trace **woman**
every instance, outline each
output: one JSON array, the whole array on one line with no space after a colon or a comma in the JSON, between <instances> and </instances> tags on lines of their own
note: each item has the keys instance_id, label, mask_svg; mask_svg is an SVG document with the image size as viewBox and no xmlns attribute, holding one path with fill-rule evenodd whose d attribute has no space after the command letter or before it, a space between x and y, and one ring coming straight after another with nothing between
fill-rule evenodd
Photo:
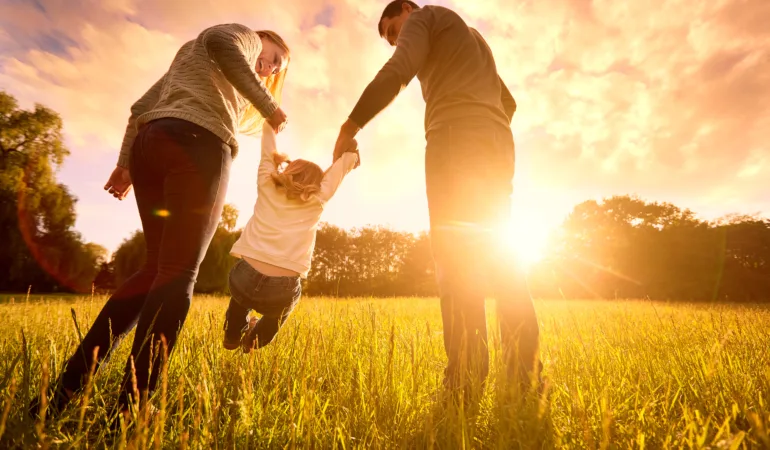
<instances>
[{"instance_id":1,"label":"woman","mask_svg":"<svg viewBox=\"0 0 770 450\"><path fill-rule=\"evenodd\" d=\"M242 25L228 24L207 28L194 40L181 46L167 73L132 107L118 163L104 188L121 201L134 185L148 255L144 266L118 289L107 302L57 382L49 400L54 411L60 411L83 386L92 364L96 347L96 366L136 324L136 334L117 405L124 413L134 401L132 376L135 372L137 392L151 394L156 385L161 366L162 341L170 354L188 312L199 267L216 229L223 207L231 162L238 150L237 133L259 134L265 121L277 133L288 121L278 104L290 56L288 47L279 35L269 31L254 31ZM40 408L37 400L31 407L36 416Z\"/></svg>"}]
</instances>

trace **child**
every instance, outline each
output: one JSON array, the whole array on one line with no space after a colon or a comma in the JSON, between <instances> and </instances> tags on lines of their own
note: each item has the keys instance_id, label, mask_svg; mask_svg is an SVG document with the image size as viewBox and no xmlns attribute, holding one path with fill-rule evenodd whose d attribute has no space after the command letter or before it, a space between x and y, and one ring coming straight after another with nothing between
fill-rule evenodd
<instances>
[{"instance_id":1,"label":"child","mask_svg":"<svg viewBox=\"0 0 770 450\"><path fill-rule=\"evenodd\" d=\"M241 258L230 271L229 280L231 299L226 313L224 347L230 351L240 347L247 353L270 343L301 297L301 278L305 278L309 270L316 237L316 232L325 204L330 200L346 175L359 164L359 155L355 144L324 173L318 165L302 159L291 161L276 151L275 133L268 124L263 127L261 158L258 171L258 196L253 214L231 251L232 255ZM248 314L252 309L262 315L261 319L248 322ZM288 164L281 170L283 163Z\"/></svg>"}]
</instances>

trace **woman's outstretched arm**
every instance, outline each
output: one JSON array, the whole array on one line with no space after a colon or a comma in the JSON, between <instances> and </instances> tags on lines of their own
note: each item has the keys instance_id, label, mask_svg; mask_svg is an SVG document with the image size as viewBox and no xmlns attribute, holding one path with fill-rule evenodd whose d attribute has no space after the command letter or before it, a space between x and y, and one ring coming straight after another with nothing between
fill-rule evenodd
<instances>
[{"instance_id":1,"label":"woman's outstretched arm","mask_svg":"<svg viewBox=\"0 0 770 450\"><path fill-rule=\"evenodd\" d=\"M263 117L268 118L278 109L278 105L272 95L257 75L254 69L247 59L247 54L259 55L262 49L261 40L257 33L245 26L236 24L226 24L211 27L203 31L198 38L211 58L218 66L227 80L243 97L254 105Z\"/></svg>"}]
</instances>

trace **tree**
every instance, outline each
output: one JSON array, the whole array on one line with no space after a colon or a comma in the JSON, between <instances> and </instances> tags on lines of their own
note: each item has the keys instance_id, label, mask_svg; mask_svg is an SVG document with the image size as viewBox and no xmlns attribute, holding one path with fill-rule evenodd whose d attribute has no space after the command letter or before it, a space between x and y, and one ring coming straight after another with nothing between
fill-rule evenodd
<instances>
[{"instance_id":1,"label":"tree","mask_svg":"<svg viewBox=\"0 0 770 450\"><path fill-rule=\"evenodd\" d=\"M146 247L144 235L142 231L137 230L128 238L123 241L113 255L112 265L114 271L115 285L119 286L124 283L127 279L139 270L146 260Z\"/></svg>"},{"instance_id":2,"label":"tree","mask_svg":"<svg viewBox=\"0 0 770 450\"><path fill-rule=\"evenodd\" d=\"M99 271L94 279L93 283L95 292L97 292L101 294L108 293L116 288L115 278L113 265L109 262L102 262Z\"/></svg>"},{"instance_id":3,"label":"tree","mask_svg":"<svg viewBox=\"0 0 770 450\"><path fill-rule=\"evenodd\" d=\"M414 243L414 236L409 233L397 232L381 226L369 227L352 230L351 247L349 257L350 266L355 276L355 288L352 293L366 295L396 295L396 280L398 276L398 271L402 266L410 248Z\"/></svg>"},{"instance_id":4,"label":"tree","mask_svg":"<svg viewBox=\"0 0 770 450\"><path fill-rule=\"evenodd\" d=\"M214 292L229 293L228 283L230 270L237 260L230 255L230 251L240 235L241 231L234 231L239 212L233 204L226 204L223 209L222 216L200 268L196 289L197 292L216 293Z\"/></svg>"},{"instance_id":5,"label":"tree","mask_svg":"<svg viewBox=\"0 0 770 450\"><path fill-rule=\"evenodd\" d=\"M6 275L0 280L0 290L25 290L30 284L38 291L89 291L98 266L106 251L100 247L86 244L80 235L74 231L76 199L65 186L56 181L56 171L69 153L63 144L61 119L56 113L40 105L36 105L33 111L21 110L13 97L0 91L0 205L0 231L4 244L0 250L0 271Z\"/></svg>"},{"instance_id":6,"label":"tree","mask_svg":"<svg viewBox=\"0 0 770 450\"><path fill-rule=\"evenodd\" d=\"M351 282L354 275L349 266L349 256L351 252L351 239L346 231L336 226L326 223L321 223L316 235L316 241L311 268L305 288L308 294L315 295L333 295L339 293L341 285L343 289Z\"/></svg>"},{"instance_id":7,"label":"tree","mask_svg":"<svg viewBox=\"0 0 770 450\"><path fill-rule=\"evenodd\" d=\"M766 219L756 216L729 216L717 220L714 224L719 237L719 242L724 248L723 261L719 291L719 296L734 301L756 301L767 300L770 295L770 219Z\"/></svg>"},{"instance_id":8,"label":"tree","mask_svg":"<svg viewBox=\"0 0 770 450\"><path fill-rule=\"evenodd\" d=\"M394 231L384 227L370 226L348 231L327 223L322 223L318 230L311 268L304 290L311 295L374 295L385 296L414 294L415 290L406 280L415 281L424 292L431 292L430 285L424 286L424 273L433 269L425 267L425 252L430 259L429 244L425 234L419 240L409 233ZM411 278L402 276L404 270L414 270ZM419 241L421 247L415 248Z\"/></svg>"},{"instance_id":9,"label":"tree","mask_svg":"<svg viewBox=\"0 0 770 450\"><path fill-rule=\"evenodd\" d=\"M770 254L770 228L767 220L743 216L729 217L713 223L698 220L692 212L667 203L646 202L634 197L621 196L604 199L600 202L588 201L576 206L563 225L557 244L558 252L552 268L538 267L532 285L540 292L549 291L549 286L558 286L558 292L566 297L631 298L651 298L676 301L729 299L744 301L766 299L770 296Z\"/></svg>"},{"instance_id":10,"label":"tree","mask_svg":"<svg viewBox=\"0 0 770 450\"><path fill-rule=\"evenodd\" d=\"M430 237L428 233L421 233L412 242L408 248L398 270L398 275L397 288L399 295L434 296L438 295L438 289L435 276L435 267L431 250Z\"/></svg>"},{"instance_id":11,"label":"tree","mask_svg":"<svg viewBox=\"0 0 770 450\"><path fill-rule=\"evenodd\" d=\"M229 203L224 205L219 227L224 229L229 232L232 232L235 228L239 214L238 210L233 204L229 204Z\"/></svg>"}]
</instances>

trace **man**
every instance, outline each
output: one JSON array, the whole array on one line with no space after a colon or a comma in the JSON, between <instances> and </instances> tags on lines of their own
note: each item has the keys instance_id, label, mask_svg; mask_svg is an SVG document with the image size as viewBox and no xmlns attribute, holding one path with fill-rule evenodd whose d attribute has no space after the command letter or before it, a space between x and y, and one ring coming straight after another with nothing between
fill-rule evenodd
<instances>
[{"instance_id":1,"label":"man","mask_svg":"<svg viewBox=\"0 0 770 450\"><path fill-rule=\"evenodd\" d=\"M416 74L426 103L425 123L426 139L426 180L433 252L440 292L445 344L448 360L444 385L453 390L480 385L489 371L483 281L488 280L496 295L508 375L526 387L535 368L539 328L523 272L515 267L511 256L501 249L500 239L510 215L510 198L514 168L514 145L510 125L517 104L498 75L492 52L480 34L453 11L439 6L420 7L410 0L395 0L386 7L378 24L379 35L396 48L394 54L368 86L340 131L333 158L339 158L360 129L389 104Z\"/></svg>"}]
</instances>

